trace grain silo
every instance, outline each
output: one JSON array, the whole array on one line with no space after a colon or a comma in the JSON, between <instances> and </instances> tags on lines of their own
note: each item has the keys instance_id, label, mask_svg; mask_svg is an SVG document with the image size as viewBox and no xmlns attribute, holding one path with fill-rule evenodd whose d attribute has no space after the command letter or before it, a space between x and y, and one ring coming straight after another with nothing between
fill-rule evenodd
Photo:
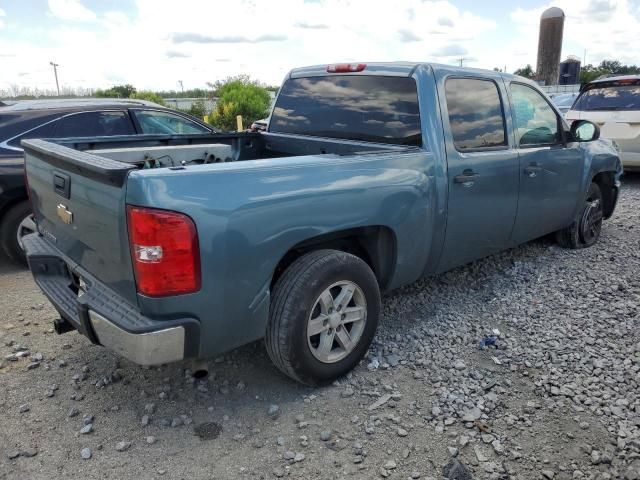
<instances>
[{"instance_id":1,"label":"grain silo","mask_svg":"<svg viewBox=\"0 0 640 480\"><path fill-rule=\"evenodd\" d=\"M551 7L544 11L541 16L540 22L537 65L536 76L538 81L544 85L554 85L558 83L563 33L564 20L565 16L563 11L559 8L555 7Z\"/></svg>"}]
</instances>

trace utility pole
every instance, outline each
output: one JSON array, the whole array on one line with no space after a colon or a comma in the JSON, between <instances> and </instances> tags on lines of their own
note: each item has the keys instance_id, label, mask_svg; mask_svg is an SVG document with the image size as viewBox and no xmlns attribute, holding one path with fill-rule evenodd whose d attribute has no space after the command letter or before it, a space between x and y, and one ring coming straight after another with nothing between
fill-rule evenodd
<instances>
[{"instance_id":1,"label":"utility pole","mask_svg":"<svg viewBox=\"0 0 640 480\"><path fill-rule=\"evenodd\" d=\"M179 85L180 83L182 93L184 93L183 81L182 80L178 80Z\"/></svg>"},{"instance_id":2,"label":"utility pole","mask_svg":"<svg viewBox=\"0 0 640 480\"><path fill-rule=\"evenodd\" d=\"M51 61L50 61L50 65L53 66L56 83L57 90L57 94L59 97L60 93L58 80L57 71L57 67L60 65Z\"/></svg>"}]
</instances>

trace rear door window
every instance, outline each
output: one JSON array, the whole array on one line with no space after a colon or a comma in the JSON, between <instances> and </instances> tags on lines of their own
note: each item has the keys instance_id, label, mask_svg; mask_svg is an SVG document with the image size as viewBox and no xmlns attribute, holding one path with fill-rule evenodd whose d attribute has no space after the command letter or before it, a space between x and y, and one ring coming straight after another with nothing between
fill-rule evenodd
<instances>
[{"instance_id":1,"label":"rear door window","mask_svg":"<svg viewBox=\"0 0 640 480\"><path fill-rule=\"evenodd\" d=\"M420 121L416 84L414 78L382 76L340 75L288 79L284 84L278 96L269 124L269 131L276 132L394 144L414 145L418 146L422 144Z\"/></svg>"},{"instance_id":2,"label":"rear door window","mask_svg":"<svg viewBox=\"0 0 640 480\"><path fill-rule=\"evenodd\" d=\"M187 134L210 133L209 129L187 118L166 111L144 110L134 110L133 112L139 124L143 134Z\"/></svg>"},{"instance_id":3,"label":"rear door window","mask_svg":"<svg viewBox=\"0 0 640 480\"><path fill-rule=\"evenodd\" d=\"M88 137L101 136L130 135L135 134L131 120L127 112L117 111L103 111L99 112L85 112L69 115L59 119L56 123L56 129L55 136L60 138L69 137Z\"/></svg>"},{"instance_id":4,"label":"rear door window","mask_svg":"<svg viewBox=\"0 0 640 480\"><path fill-rule=\"evenodd\" d=\"M42 138L51 138L55 136L55 120L54 122L48 123L35 128L11 140L7 144L12 147L22 148L20 144L21 140L33 138L37 139Z\"/></svg>"},{"instance_id":5,"label":"rear door window","mask_svg":"<svg viewBox=\"0 0 640 480\"><path fill-rule=\"evenodd\" d=\"M464 78L450 78L446 80L445 89L449 121L455 147L459 151L470 151L492 148L499 148L507 145L503 108L497 85L492 80Z\"/></svg>"},{"instance_id":6,"label":"rear door window","mask_svg":"<svg viewBox=\"0 0 640 480\"><path fill-rule=\"evenodd\" d=\"M627 111L640 110L640 80L637 83L628 85L617 85L605 86L601 88L592 88L582 93L578 98L572 108L573 110L586 111Z\"/></svg>"}]
</instances>

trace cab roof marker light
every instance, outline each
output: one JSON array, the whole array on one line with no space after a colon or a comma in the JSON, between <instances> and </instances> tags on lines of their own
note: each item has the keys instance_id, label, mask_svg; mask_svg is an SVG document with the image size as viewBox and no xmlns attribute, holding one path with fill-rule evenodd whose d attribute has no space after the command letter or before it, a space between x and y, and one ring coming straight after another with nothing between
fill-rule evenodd
<instances>
[{"instance_id":1,"label":"cab roof marker light","mask_svg":"<svg viewBox=\"0 0 640 480\"><path fill-rule=\"evenodd\" d=\"M344 63L340 64L336 64L328 65L326 69L327 73L344 73L361 72L366 68L366 64L360 63Z\"/></svg>"}]
</instances>

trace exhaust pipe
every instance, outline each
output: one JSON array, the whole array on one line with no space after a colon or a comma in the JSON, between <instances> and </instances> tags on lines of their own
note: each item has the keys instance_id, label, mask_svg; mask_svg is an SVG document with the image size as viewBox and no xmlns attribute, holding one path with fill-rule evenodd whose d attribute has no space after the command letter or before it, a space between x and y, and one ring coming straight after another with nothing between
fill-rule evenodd
<instances>
[{"instance_id":1,"label":"exhaust pipe","mask_svg":"<svg viewBox=\"0 0 640 480\"><path fill-rule=\"evenodd\" d=\"M72 324L65 319L61 318L60 318L53 320L54 327L54 331L59 335L72 331L76 329Z\"/></svg>"},{"instance_id":2,"label":"exhaust pipe","mask_svg":"<svg viewBox=\"0 0 640 480\"><path fill-rule=\"evenodd\" d=\"M192 377L198 380L208 377L209 373L209 367L207 363L203 361L196 361L191 362L191 369L190 367Z\"/></svg>"}]
</instances>

